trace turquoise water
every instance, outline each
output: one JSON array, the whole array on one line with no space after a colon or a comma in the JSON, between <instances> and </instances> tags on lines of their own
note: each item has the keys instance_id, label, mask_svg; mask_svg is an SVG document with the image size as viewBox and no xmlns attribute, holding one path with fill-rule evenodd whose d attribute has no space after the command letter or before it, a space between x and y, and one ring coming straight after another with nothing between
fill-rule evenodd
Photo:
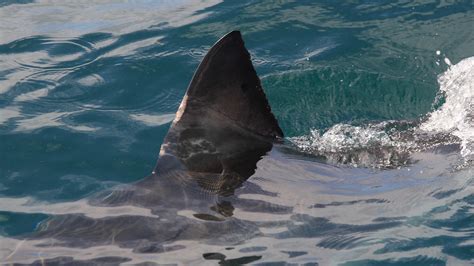
<instances>
[{"instance_id":1,"label":"turquoise water","mask_svg":"<svg viewBox=\"0 0 474 266\"><path fill-rule=\"evenodd\" d=\"M260 213L279 224L278 230L260 221L262 236L235 233L237 241L229 241L226 245L197 240L179 244L188 248L145 258L128 255L137 261L179 262L181 258L188 263L224 262L281 263L285 262L354 265L458 265L474 263L474 243L472 165L474 150L473 94L474 74L474 7L471 1L225 1L138 1L105 3L75 2L53 4L46 1L0 1L0 12L0 262L33 261L39 258L35 250L23 253L14 240L37 229L37 225L52 215L68 212L68 206L106 189L139 180L148 175L154 167L162 141L197 66L209 48L225 33L237 29L241 31L274 113L293 152L272 152L261 164L252 182L279 195L274 201L293 210L272 215L271 205ZM68 255L41 251L45 259ZM95 254L94 258L115 256L111 250ZM235 217L243 221L254 220L236 211ZM91 255L78 255L75 259L91 260ZM270 181L287 189L267 187ZM400 153L410 159L394 161ZM259 200L268 202L261 193L256 193ZM278 167L288 163L288 172ZM312 196L292 198L296 194ZM356 204L358 212L349 211Z\"/></svg>"}]
</instances>

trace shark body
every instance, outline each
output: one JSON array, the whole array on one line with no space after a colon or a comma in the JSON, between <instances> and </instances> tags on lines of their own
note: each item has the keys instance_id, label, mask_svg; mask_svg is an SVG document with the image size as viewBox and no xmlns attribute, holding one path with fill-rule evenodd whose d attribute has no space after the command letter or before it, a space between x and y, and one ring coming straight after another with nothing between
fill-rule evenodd
<instances>
[{"instance_id":1,"label":"shark body","mask_svg":"<svg viewBox=\"0 0 474 266\"><path fill-rule=\"evenodd\" d=\"M35 264L52 263L77 265L150 262L151 255L158 255L159 261L193 264L200 258L239 264L257 261L262 256L252 255L228 261L223 253L232 253L234 247L254 243L270 246L268 257L285 255L285 260L306 256L306 260L331 264L338 253L359 240L352 235L370 235L402 226L407 220L403 206L409 205L413 195L428 195L429 200L433 191L443 191L445 187L456 187L452 180L434 183L424 176L431 172L405 180L399 178L405 175L404 167L377 171L372 169L343 167L329 164L290 152L285 145L281 145L283 134L271 110L240 33L234 30L222 38L211 48L198 67L160 149L160 155L152 174L136 183L119 186L96 194L86 200L86 206L102 210L106 214L72 212L51 215L35 232L10 241L5 261L24 261ZM420 153L411 155L416 163L414 169L429 169L434 172L449 168L455 151L441 153ZM429 212L433 206L428 204L417 207ZM112 213L121 208L134 209L121 213ZM374 219L374 213L385 219ZM234 251L233 256L242 255Z\"/></svg>"},{"instance_id":2,"label":"shark body","mask_svg":"<svg viewBox=\"0 0 474 266\"><path fill-rule=\"evenodd\" d=\"M162 245L168 241L180 239L212 239L229 243L226 232L237 232L250 235L260 234L256 225L247 224L245 232L239 229L243 222L231 218L234 208L231 202L235 192L255 171L257 162L272 149L273 143L284 136L270 108L239 31L233 31L221 38L210 50L204 58L195 73L167 135L161 147L158 162L151 175L135 183L99 193L88 200L89 205L105 207L134 206L150 210L150 216L125 215L114 217L92 218L85 215L71 214L54 216L42 225L32 238L37 239L51 238L55 245L74 247L87 247L112 244L127 248L132 248L137 252L151 252L162 249ZM184 210L191 211L190 217L184 217L179 213Z\"/></svg>"}]
</instances>

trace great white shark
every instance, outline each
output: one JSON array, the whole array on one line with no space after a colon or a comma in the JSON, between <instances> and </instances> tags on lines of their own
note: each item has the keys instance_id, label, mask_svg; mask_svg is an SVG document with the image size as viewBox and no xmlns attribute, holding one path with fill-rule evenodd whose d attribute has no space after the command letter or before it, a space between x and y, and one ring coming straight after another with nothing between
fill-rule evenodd
<instances>
[{"instance_id":1,"label":"great white shark","mask_svg":"<svg viewBox=\"0 0 474 266\"><path fill-rule=\"evenodd\" d=\"M294 154L278 152L287 147L282 144L284 134L272 112L239 30L232 31L216 42L203 59L196 71L161 147L158 161L150 175L137 182L116 187L97 193L86 200L88 208L106 210L105 215L76 211L53 214L39 225L35 232L19 236L20 242L12 242L15 247L6 247L6 261L26 261L38 264L48 263L71 264L114 264L130 261L138 254L161 254L186 249L186 241L225 248L225 252L232 252L233 247L255 238L281 240L294 238L310 240L309 249L315 248L312 238L323 238L319 245L329 253L323 243L351 243L350 234L365 234L397 227L404 222L405 208L378 208L377 204L396 202L399 207L411 198L399 195L422 195L423 188L428 195L434 187L422 188L415 186L430 180L399 181L404 169L376 172L370 169L345 168L323 163L307 158L303 160ZM444 155L419 155L417 167L421 169L447 169L450 162ZM203 252L201 257L236 264L257 261L261 256L245 256L229 262L224 254L213 252ZM101 247L113 247L113 255L100 256ZM131 207L135 211L113 214L123 207ZM309 252L298 251L285 256L301 256ZM196 259L191 256L174 260L191 262ZM372 220L374 212L387 219ZM138 261L148 261L147 257L141 257ZM285 244L282 240L281 247L285 253ZM445 184L439 184L440 194ZM295 249L304 250L304 246L299 245ZM324 194L326 189L331 190L331 194ZM377 193L383 193L384 198L379 198ZM256 181L248 180L252 175Z\"/></svg>"},{"instance_id":2,"label":"great white shark","mask_svg":"<svg viewBox=\"0 0 474 266\"><path fill-rule=\"evenodd\" d=\"M133 249L137 252L158 252L167 241L182 239L207 239L228 244L242 239L232 240L230 232L237 232L250 236L260 234L257 226L250 223L244 225L241 220L232 219L233 207L231 200L234 191L255 172L257 162L272 148L273 144L283 139L283 133L268 103L259 78L252 64L250 55L245 47L240 31L232 31L217 41L204 58L196 71L161 147L158 161L150 176L132 184L101 192L88 199L90 205L111 207L124 206L135 206L150 210L150 216L125 215L114 217L93 218L78 214L57 215L42 224L38 230L29 239L51 239L50 245L73 247L88 247L112 244ZM258 201L249 200L248 208L264 210L258 206ZM192 210L192 214L187 218L177 214L183 210ZM284 211L289 211L288 207L280 207Z\"/></svg>"}]
</instances>

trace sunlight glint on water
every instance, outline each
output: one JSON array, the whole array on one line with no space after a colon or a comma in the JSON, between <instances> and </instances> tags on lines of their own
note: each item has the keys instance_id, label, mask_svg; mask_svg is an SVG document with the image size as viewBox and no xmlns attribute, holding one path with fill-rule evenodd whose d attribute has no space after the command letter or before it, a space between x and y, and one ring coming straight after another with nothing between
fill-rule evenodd
<instances>
[{"instance_id":1,"label":"sunlight glint on water","mask_svg":"<svg viewBox=\"0 0 474 266\"><path fill-rule=\"evenodd\" d=\"M0 1L0 263L67 262L73 260L86 263L137 263L146 262L194 264L219 263L318 263L322 265L468 265L474 264L473 187L472 161L473 157L474 11L471 1L364 2L304 1L133 1L120 2L84 1L52 4L48 1L13 1ZM170 205L187 199L180 189L157 213L143 206L100 206L93 203L97 197L126 198L128 185L148 175L154 167L161 144L196 67L211 45L224 34L235 29L241 30L273 110L289 142L275 148L258 163L257 172L230 197L220 197L197 190L191 190L204 205L191 201L173 217ZM74 248L52 238L24 239L34 232L40 232L55 222L64 221L65 230L83 230L81 219L117 219L134 215L144 230L158 224L155 243L113 241L118 231L104 245L92 246L78 238ZM206 209L207 218L218 217L217 221L205 221L195 217L197 207ZM191 233L182 228L199 228ZM71 221L76 227L66 228Z\"/></svg>"}]
</instances>

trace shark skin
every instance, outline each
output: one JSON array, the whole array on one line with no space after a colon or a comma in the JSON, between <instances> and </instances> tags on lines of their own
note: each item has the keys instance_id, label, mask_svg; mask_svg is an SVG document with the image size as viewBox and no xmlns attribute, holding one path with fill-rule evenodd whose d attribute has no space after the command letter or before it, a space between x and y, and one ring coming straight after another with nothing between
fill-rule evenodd
<instances>
[{"instance_id":1,"label":"shark skin","mask_svg":"<svg viewBox=\"0 0 474 266\"><path fill-rule=\"evenodd\" d=\"M283 134L272 112L239 31L233 31L221 38L208 52L197 69L178 110L175 118L161 147L159 159L151 175L135 183L99 193L88 199L88 205L105 207L134 206L150 210L150 216L121 215L113 217L93 218L80 214L55 215L41 225L39 230L29 239L49 239L48 246L73 247L83 248L102 245L116 245L122 248L131 248L137 253L157 252L162 249L162 245L171 241L191 239L207 239L213 243L236 243L261 233L256 225L232 218L234 208L231 202L237 188L255 173L257 162L272 149L274 143L283 138ZM179 215L184 210L192 211L192 215ZM228 232L238 232L238 238ZM251 208L259 209L258 205Z\"/></svg>"},{"instance_id":2,"label":"shark skin","mask_svg":"<svg viewBox=\"0 0 474 266\"><path fill-rule=\"evenodd\" d=\"M183 99L170 129L161 147L159 160L153 173L162 174L166 173L170 166L197 173L216 174L222 179L218 182L212 181L213 187L219 186L218 190L225 190L225 187L236 188L231 183L244 181L253 174L256 164L260 157L270 150L274 141L283 138L283 133L272 113L259 79L252 64L250 56L244 45L240 32L234 31L224 36L211 48L198 67Z\"/></svg>"}]
</instances>

